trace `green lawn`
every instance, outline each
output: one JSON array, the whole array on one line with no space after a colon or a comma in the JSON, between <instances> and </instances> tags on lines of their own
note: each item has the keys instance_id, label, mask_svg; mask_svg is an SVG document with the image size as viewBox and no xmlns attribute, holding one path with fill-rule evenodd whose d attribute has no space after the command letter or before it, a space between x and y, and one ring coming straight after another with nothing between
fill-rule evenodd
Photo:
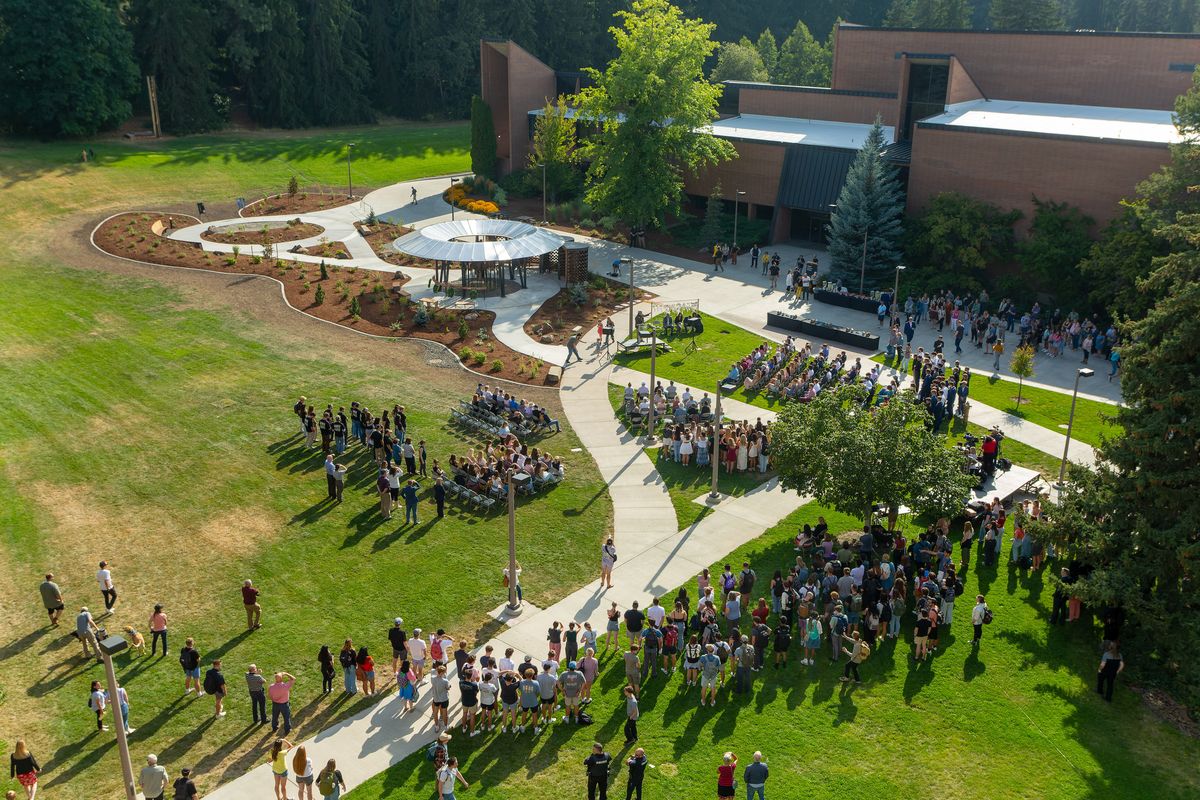
<instances>
[{"instance_id":1,"label":"green lawn","mask_svg":"<svg viewBox=\"0 0 1200 800\"><path fill-rule=\"evenodd\" d=\"M1107 798L1191 798L1200 793L1200 779L1192 768L1197 746L1141 705L1138 696L1121 684L1111 707L1092 692L1099 630L1086 623L1048 630L1045 621L1051 594L1042 574L1022 575L1003 568L977 569L975 558L966 581L966 593L956 606L952 637L944 635L937 656L918 667L911 662L911 615L906 615L902 639L880 646L862 669L864 685L848 689L836 680L841 671L822 658L816 668L801 667L795 642L787 668L758 673L754 695L743 699L722 689L717 708L698 708L696 688L687 689L681 676L656 675L643 692L639 742L655 766L646 779L646 797L702 798L711 796L721 753L732 749L746 764L753 750L762 749L772 770L766 796L778 798L847 797L984 797L997 800ZM597 739L622 763L630 750L621 746L624 705L618 697L624 674L615 657L603 662L596 702L589 708L596 724L581 730L560 725L538 737L489 734L475 739L456 737L451 748L473 788L461 794L502 800L533 797L582 797L585 783L581 762ZM710 566L749 559L762 579L794 560L790 540L797 527L824 512L834 530L856 527L856 521L812 505L802 508L755 541ZM363 800L429 795L433 767L418 753L353 790ZM969 597L983 591L996 616L977 654L970 648ZM611 795L622 796L626 771L615 768Z\"/></svg>"},{"instance_id":2,"label":"green lawn","mask_svg":"<svg viewBox=\"0 0 1200 800\"><path fill-rule=\"evenodd\" d=\"M1003 378L996 379L982 373L975 373L969 386L971 399L1063 434L1070 415L1071 394L1027 385L1021 389L1021 403L1019 411L1016 404L1018 382ZM1115 417L1117 410L1115 405L1080 397L1077 402L1071 438L1099 447L1103 436L1114 436L1118 431L1118 426L1108 421L1105 417ZM872 360L887 364L884 354L877 354Z\"/></svg>"}]
</instances>

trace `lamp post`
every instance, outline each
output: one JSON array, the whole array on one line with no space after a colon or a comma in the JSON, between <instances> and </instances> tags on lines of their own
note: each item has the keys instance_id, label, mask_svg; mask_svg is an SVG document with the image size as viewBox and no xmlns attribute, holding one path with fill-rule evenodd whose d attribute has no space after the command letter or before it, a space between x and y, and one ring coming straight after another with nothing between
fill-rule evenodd
<instances>
[{"instance_id":1,"label":"lamp post","mask_svg":"<svg viewBox=\"0 0 1200 800\"><path fill-rule=\"evenodd\" d=\"M1094 371L1089 368L1078 368L1075 380L1063 454L1060 466L1058 480L1055 485L1060 490L1065 487L1065 475L1067 464L1068 451L1070 443L1080 379L1093 377Z\"/></svg>"},{"instance_id":2,"label":"lamp post","mask_svg":"<svg viewBox=\"0 0 1200 800\"><path fill-rule=\"evenodd\" d=\"M737 232L738 226L738 205L740 196L744 196L746 192L742 190L735 190L734 226L733 237L733 246L736 247L738 240Z\"/></svg>"},{"instance_id":3,"label":"lamp post","mask_svg":"<svg viewBox=\"0 0 1200 800\"><path fill-rule=\"evenodd\" d=\"M509 477L507 494L508 516L508 543L509 547L508 582L509 595L508 604L504 611L507 616L518 616L523 610L517 594L517 585L518 581L516 555L515 516L515 503L517 487L526 485L530 479L529 474L522 472L513 472Z\"/></svg>"},{"instance_id":4,"label":"lamp post","mask_svg":"<svg viewBox=\"0 0 1200 800\"><path fill-rule=\"evenodd\" d=\"M715 501L720 499L718 488L720 443L722 427L721 402L721 379L717 379L715 410L716 427L714 433L713 445L710 449L710 458L712 466L711 487L709 499Z\"/></svg>"},{"instance_id":5,"label":"lamp post","mask_svg":"<svg viewBox=\"0 0 1200 800\"><path fill-rule=\"evenodd\" d=\"M656 355L657 346L656 343L656 331L653 326L653 322L651 322L651 351L650 374L650 406L648 418L647 441L652 442L655 438L655 411Z\"/></svg>"},{"instance_id":6,"label":"lamp post","mask_svg":"<svg viewBox=\"0 0 1200 800\"><path fill-rule=\"evenodd\" d=\"M128 642L120 636L110 636L98 643L105 670L106 680L113 717L116 736L127 800L135 800L137 795L125 728L126 721L120 708L118 686L112 661L112 656L128 647Z\"/></svg>"},{"instance_id":7,"label":"lamp post","mask_svg":"<svg viewBox=\"0 0 1200 800\"><path fill-rule=\"evenodd\" d=\"M452 221L454 221L455 208L455 204L451 201L451 213ZM454 184L458 182L459 178L454 177L450 179L451 188L453 188Z\"/></svg>"},{"instance_id":8,"label":"lamp post","mask_svg":"<svg viewBox=\"0 0 1200 800\"><path fill-rule=\"evenodd\" d=\"M860 282L859 293L860 295L864 293L865 279L865 260L866 256L869 231L869 221L864 230L864 235L861 262L860 265Z\"/></svg>"},{"instance_id":9,"label":"lamp post","mask_svg":"<svg viewBox=\"0 0 1200 800\"><path fill-rule=\"evenodd\" d=\"M542 171L543 178L542 217L543 224L547 218L546 212L547 206L546 200L547 194L546 171L546 164L543 162L538 164Z\"/></svg>"},{"instance_id":10,"label":"lamp post","mask_svg":"<svg viewBox=\"0 0 1200 800\"><path fill-rule=\"evenodd\" d=\"M619 261L627 267L629 276L629 336L634 337L636 333L634 326L634 275L632 258L627 257L622 257Z\"/></svg>"},{"instance_id":11,"label":"lamp post","mask_svg":"<svg viewBox=\"0 0 1200 800\"><path fill-rule=\"evenodd\" d=\"M902 264L898 264L896 267L894 288L892 298L892 316L894 321L898 314L894 311L899 308L898 301L898 285L901 271L905 270L906 266Z\"/></svg>"},{"instance_id":12,"label":"lamp post","mask_svg":"<svg viewBox=\"0 0 1200 800\"><path fill-rule=\"evenodd\" d=\"M348 181L348 195L349 199L353 200L352 169L351 171L352 157L352 153L355 143L349 143L347 146L347 159Z\"/></svg>"}]
</instances>

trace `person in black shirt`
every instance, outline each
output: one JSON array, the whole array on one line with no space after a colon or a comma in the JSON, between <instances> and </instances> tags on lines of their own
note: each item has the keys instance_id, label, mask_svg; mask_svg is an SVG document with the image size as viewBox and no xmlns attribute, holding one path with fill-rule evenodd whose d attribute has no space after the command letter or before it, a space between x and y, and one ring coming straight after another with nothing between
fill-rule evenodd
<instances>
[{"instance_id":1,"label":"person in black shirt","mask_svg":"<svg viewBox=\"0 0 1200 800\"><path fill-rule=\"evenodd\" d=\"M332 432L334 444L334 451L337 455L341 455L346 449L346 420L345 415L339 410L338 415L334 417L330 427Z\"/></svg>"},{"instance_id":2,"label":"person in black shirt","mask_svg":"<svg viewBox=\"0 0 1200 800\"><path fill-rule=\"evenodd\" d=\"M631 608L627 610L624 614L627 631L631 644L637 643L640 641L645 618L644 612L640 611L638 602L634 601Z\"/></svg>"},{"instance_id":3,"label":"person in black shirt","mask_svg":"<svg viewBox=\"0 0 1200 800\"><path fill-rule=\"evenodd\" d=\"M444 511L446 495L446 490L442 480L439 476L435 481L433 492L437 510L437 518L444 518Z\"/></svg>"},{"instance_id":4,"label":"person in black shirt","mask_svg":"<svg viewBox=\"0 0 1200 800\"><path fill-rule=\"evenodd\" d=\"M597 800L597 789L599 796L599 800L607 800L607 786L611 756L605 751L600 743L596 742L593 746L591 755L585 759L584 764L587 773L588 787L588 800Z\"/></svg>"},{"instance_id":5,"label":"person in black shirt","mask_svg":"<svg viewBox=\"0 0 1200 800\"><path fill-rule=\"evenodd\" d=\"M198 796L197 790L194 783L190 778L191 770L187 768L181 769L181 776L173 783L174 797L183 800L189 800Z\"/></svg>"},{"instance_id":6,"label":"person in black shirt","mask_svg":"<svg viewBox=\"0 0 1200 800\"><path fill-rule=\"evenodd\" d=\"M644 749L639 747L626 762L628 770L628 779L626 795L626 800L631 800L636 793L637 800L642 800L642 785L648 762Z\"/></svg>"},{"instance_id":7,"label":"person in black shirt","mask_svg":"<svg viewBox=\"0 0 1200 800\"><path fill-rule=\"evenodd\" d=\"M396 616L393 627L388 630L388 638L392 648L393 656L392 670L393 674L398 674L398 667L401 659L405 656L406 642L408 637L402 626L403 622L402 618Z\"/></svg>"}]
</instances>

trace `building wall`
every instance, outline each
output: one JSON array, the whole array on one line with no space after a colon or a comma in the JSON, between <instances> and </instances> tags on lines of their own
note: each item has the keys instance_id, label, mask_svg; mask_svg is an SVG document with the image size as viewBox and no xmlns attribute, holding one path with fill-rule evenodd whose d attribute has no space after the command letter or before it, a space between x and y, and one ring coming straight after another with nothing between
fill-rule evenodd
<instances>
[{"instance_id":1,"label":"building wall","mask_svg":"<svg viewBox=\"0 0 1200 800\"><path fill-rule=\"evenodd\" d=\"M482 41L480 47L481 97L491 109L494 127L497 135L497 158L505 158L509 155L510 139L509 97L508 88L508 59L492 42Z\"/></svg>"},{"instance_id":2,"label":"building wall","mask_svg":"<svg viewBox=\"0 0 1200 800\"><path fill-rule=\"evenodd\" d=\"M928 31L840 26L837 30L832 86L839 90L870 91L896 91L898 53L955 55L984 95L991 98L1137 108L1171 108L1176 97L1190 88L1191 72L1171 69L1171 65L1200 63L1200 37L1162 35L944 31Z\"/></svg>"},{"instance_id":3,"label":"building wall","mask_svg":"<svg viewBox=\"0 0 1200 800\"><path fill-rule=\"evenodd\" d=\"M739 88L738 112L742 114L754 114L868 124L873 123L877 115L882 116L885 125L894 126L896 122L898 101L894 98L835 93L831 91L813 90L798 91L793 88L763 88L744 85Z\"/></svg>"},{"instance_id":4,"label":"building wall","mask_svg":"<svg viewBox=\"0 0 1200 800\"><path fill-rule=\"evenodd\" d=\"M949 81L946 99L946 105L953 105L958 103L982 99L985 97L966 69L957 58L950 59Z\"/></svg>"},{"instance_id":5,"label":"building wall","mask_svg":"<svg viewBox=\"0 0 1200 800\"><path fill-rule=\"evenodd\" d=\"M935 195L945 192L957 192L992 203L1002 209L1018 208L1025 216L1017 225L1018 234L1026 233L1033 211L1032 197L1073 204L1096 221L1097 228L1118 214L1120 201L1134 192L1135 185L1169 160L1168 147L967 132L917 127L914 131L912 157L908 189L908 212L920 212Z\"/></svg>"},{"instance_id":6,"label":"building wall","mask_svg":"<svg viewBox=\"0 0 1200 800\"><path fill-rule=\"evenodd\" d=\"M786 150L786 146L749 142L732 142L739 155L737 158L704 169L693 175L685 176L685 191L690 194L708 197L715 182L720 181L723 198L733 201L737 190L745 191L746 195L740 197L740 202L774 206L778 195L779 182Z\"/></svg>"},{"instance_id":7,"label":"building wall","mask_svg":"<svg viewBox=\"0 0 1200 800\"><path fill-rule=\"evenodd\" d=\"M557 85L554 71L541 61L510 41L508 45L508 111L509 115L508 128L511 133L511 144L505 147L507 155L499 166L500 175L525 167L530 148L528 132L528 111L543 107L546 103L555 99ZM502 137L500 146L506 146Z\"/></svg>"}]
</instances>

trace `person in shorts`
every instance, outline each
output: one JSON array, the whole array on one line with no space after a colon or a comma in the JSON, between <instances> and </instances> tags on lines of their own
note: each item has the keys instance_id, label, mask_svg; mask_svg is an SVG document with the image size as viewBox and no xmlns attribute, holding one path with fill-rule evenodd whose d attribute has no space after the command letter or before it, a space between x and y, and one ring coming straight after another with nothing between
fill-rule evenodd
<instances>
[{"instance_id":1,"label":"person in shorts","mask_svg":"<svg viewBox=\"0 0 1200 800\"><path fill-rule=\"evenodd\" d=\"M445 664L440 664L430 682L432 718L434 731L443 731L449 727L448 720L448 712L450 683L446 676L446 668Z\"/></svg>"},{"instance_id":2,"label":"person in shorts","mask_svg":"<svg viewBox=\"0 0 1200 800\"><path fill-rule=\"evenodd\" d=\"M579 669L576 660L568 663L568 670L559 679L559 687L562 693L565 711L564 722L578 721L578 714L581 706L582 692L585 681L585 677Z\"/></svg>"},{"instance_id":3,"label":"person in shorts","mask_svg":"<svg viewBox=\"0 0 1200 800\"><path fill-rule=\"evenodd\" d=\"M39 587L41 599L48 614L51 626L59 627L59 619L64 609L64 603L59 586L54 582L52 573L46 573L45 580Z\"/></svg>"},{"instance_id":4,"label":"person in shorts","mask_svg":"<svg viewBox=\"0 0 1200 800\"><path fill-rule=\"evenodd\" d=\"M718 678L723 669L723 662L717 654L715 645L711 643L705 646L705 652L698 660L700 676L701 697L700 704L705 705L707 696L709 705L716 706L716 693L719 683Z\"/></svg>"},{"instance_id":5,"label":"person in shorts","mask_svg":"<svg viewBox=\"0 0 1200 800\"><path fill-rule=\"evenodd\" d=\"M499 687L499 694L501 706L501 734L511 727L515 734L517 728L517 721L519 710L519 695L518 688L519 678L513 670L501 672Z\"/></svg>"},{"instance_id":6,"label":"person in shorts","mask_svg":"<svg viewBox=\"0 0 1200 800\"><path fill-rule=\"evenodd\" d=\"M540 688L538 682L529 673L525 673L518 685L518 691L521 708L521 718L517 733L523 732L530 723L531 718L535 733L540 730L538 726L540 702Z\"/></svg>"},{"instance_id":7,"label":"person in shorts","mask_svg":"<svg viewBox=\"0 0 1200 800\"><path fill-rule=\"evenodd\" d=\"M413 670L419 682L423 679L427 653L427 646L422 637L422 630L419 628L414 628L412 636L407 639L405 645L409 655Z\"/></svg>"},{"instance_id":8,"label":"person in shorts","mask_svg":"<svg viewBox=\"0 0 1200 800\"><path fill-rule=\"evenodd\" d=\"M479 725L481 730L495 730L495 713L497 698L500 688L492 668L484 669L481 680L478 684L480 699L480 714Z\"/></svg>"},{"instance_id":9,"label":"person in shorts","mask_svg":"<svg viewBox=\"0 0 1200 800\"><path fill-rule=\"evenodd\" d=\"M555 665L549 660L542 664L543 671L535 678L538 684L541 707L541 723L547 727L553 722L558 689L558 680L551 668ZM534 733L536 734L540 732L539 728L535 726Z\"/></svg>"},{"instance_id":10,"label":"person in shorts","mask_svg":"<svg viewBox=\"0 0 1200 800\"><path fill-rule=\"evenodd\" d=\"M204 691L201 684L200 654L194 647L194 640L189 636L185 641L185 646L180 650L179 661L185 676L185 694L191 693L194 689L199 695L203 695Z\"/></svg>"},{"instance_id":11,"label":"person in shorts","mask_svg":"<svg viewBox=\"0 0 1200 800\"><path fill-rule=\"evenodd\" d=\"M459 687L461 702L461 729L472 737L478 734L476 727L476 718L480 692L478 683L474 681L469 673L459 672Z\"/></svg>"},{"instance_id":12,"label":"person in shorts","mask_svg":"<svg viewBox=\"0 0 1200 800\"><path fill-rule=\"evenodd\" d=\"M592 702L591 692L599 670L599 663L595 656L595 650L592 646L585 650L585 655L579 665L580 670L584 676L585 682L581 694L581 704L586 705Z\"/></svg>"},{"instance_id":13,"label":"person in shorts","mask_svg":"<svg viewBox=\"0 0 1200 800\"><path fill-rule=\"evenodd\" d=\"M633 687L635 693L640 691L641 678L639 660L639 646L635 642L624 655L624 662L625 674L628 684Z\"/></svg>"}]
</instances>

